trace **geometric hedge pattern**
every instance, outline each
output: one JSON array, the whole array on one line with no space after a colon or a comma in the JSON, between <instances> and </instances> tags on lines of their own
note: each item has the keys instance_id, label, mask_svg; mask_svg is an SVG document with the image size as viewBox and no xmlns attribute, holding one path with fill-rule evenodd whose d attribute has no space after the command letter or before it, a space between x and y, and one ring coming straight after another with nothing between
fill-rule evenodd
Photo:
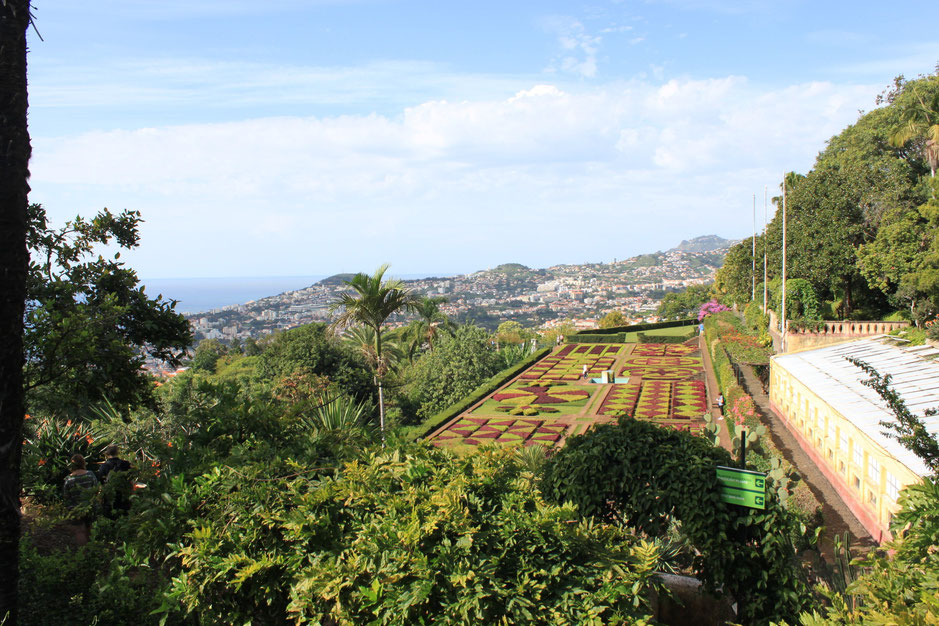
<instances>
[{"instance_id":1,"label":"geometric hedge pattern","mask_svg":"<svg viewBox=\"0 0 939 626\"><path fill-rule=\"evenodd\" d=\"M590 396L590 392L567 385L557 386L546 386L532 385L506 389L492 395L492 400L509 404L524 404L529 405L560 404L585 400Z\"/></svg>"},{"instance_id":2,"label":"geometric hedge pattern","mask_svg":"<svg viewBox=\"0 0 939 626\"><path fill-rule=\"evenodd\" d=\"M660 356L685 356L698 351L696 347L683 344L639 344L632 353L635 356L647 356L651 357Z\"/></svg>"},{"instance_id":3,"label":"geometric hedge pattern","mask_svg":"<svg viewBox=\"0 0 939 626\"><path fill-rule=\"evenodd\" d=\"M671 428L701 433L705 425L701 415L708 411L702 364L695 347L682 344L638 344L630 352L623 344L567 344L558 351L535 364L504 389L493 394L485 404L458 418L432 440L433 445L463 444L473 446L489 443L555 446L566 436L583 433L594 423L608 421L623 414ZM598 386L579 384L585 363L590 377L598 377L602 371L610 369L623 353L621 375L632 379L630 383ZM601 406L587 414L583 409L595 391L609 390Z\"/></svg>"},{"instance_id":4,"label":"geometric hedge pattern","mask_svg":"<svg viewBox=\"0 0 939 626\"><path fill-rule=\"evenodd\" d=\"M624 366L619 375L623 377L640 377L644 379L676 380L694 378L701 373L702 362L700 358L691 356L637 356L633 355L624 360Z\"/></svg>"},{"instance_id":5,"label":"geometric hedge pattern","mask_svg":"<svg viewBox=\"0 0 939 626\"><path fill-rule=\"evenodd\" d=\"M615 385L597 412L601 415L628 415L640 420L653 421L702 421L701 416L707 410L706 393L704 383L699 380L671 381L661 380L643 380L640 384Z\"/></svg>"},{"instance_id":6,"label":"geometric hedge pattern","mask_svg":"<svg viewBox=\"0 0 939 626\"><path fill-rule=\"evenodd\" d=\"M559 441L567 428L567 424L561 424L534 418L486 418L468 417L460 420L435 438L432 443L437 446L458 443L469 445L480 445L487 443L523 444L527 446L539 444L550 447Z\"/></svg>"},{"instance_id":7,"label":"geometric hedge pattern","mask_svg":"<svg viewBox=\"0 0 939 626\"><path fill-rule=\"evenodd\" d=\"M588 377L599 377L600 373L611 368L617 358L623 351L626 346L614 344L567 344L560 351L541 360L518 377L525 381L577 381L582 378L584 365L587 365Z\"/></svg>"}]
</instances>

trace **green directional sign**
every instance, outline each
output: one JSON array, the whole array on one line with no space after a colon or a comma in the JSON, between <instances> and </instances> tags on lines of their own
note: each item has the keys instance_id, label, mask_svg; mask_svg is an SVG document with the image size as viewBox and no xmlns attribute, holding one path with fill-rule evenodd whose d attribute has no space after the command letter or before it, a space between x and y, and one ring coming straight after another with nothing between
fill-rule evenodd
<instances>
[{"instance_id":1,"label":"green directional sign","mask_svg":"<svg viewBox=\"0 0 939 626\"><path fill-rule=\"evenodd\" d=\"M747 470L717 466L717 477L721 485L721 499L725 502L747 507L761 509L765 509L765 482L766 474Z\"/></svg>"}]
</instances>

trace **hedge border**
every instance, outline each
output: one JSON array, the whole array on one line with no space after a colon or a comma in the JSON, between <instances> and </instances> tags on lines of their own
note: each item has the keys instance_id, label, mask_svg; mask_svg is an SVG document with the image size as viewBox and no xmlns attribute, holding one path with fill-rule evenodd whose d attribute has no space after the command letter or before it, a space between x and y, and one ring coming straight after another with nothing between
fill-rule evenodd
<instances>
[{"instance_id":1,"label":"hedge border","mask_svg":"<svg viewBox=\"0 0 939 626\"><path fill-rule=\"evenodd\" d=\"M410 428L405 435L410 439L419 439L427 437L442 424L452 419L493 392L536 362L549 355L553 347L547 347L539 350L524 360L500 371L478 386L475 391L429 418L421 424ZM414 436L414 432L421 433Z\"/></svg>"},{"instance_id":2,"label":"hedge border","mask_svg":"<svg viewBox=\"0 0 939 626\"><path fill-rule=\"evenodd\" d=\"M578 332L570 336L570 343L586 343L595 341L582 341L581 336L601 335L624 334L631 332L637 332L662 328L697 325L700 322L695 318L687 318L682 320L675 320L660 322L636 324L627 326L614 327L603 329L592 329Z\"/></svg>"},{"instance_id":3,"label":"hedge border","mask_svg":"<svg viewBox=\"0 0 939 626\"><path fill-rule=\"evenodd\" d=\"M580 343L626 343L626 333L612 333L608 334L576 334L565 339L565 343L577 344Z\"/></svg>"},{"instance_id":4,"label":"hedge border","mask_svg":"<svg viewBox=\"0 0 939 626\"><path fill-rule=\"evenodd\" d=\"M681 344L695 337L694 331L690 331L684 335L652 335L641 332L637 333L637 339L638 343Z\"/></svg>"}]
</instances>

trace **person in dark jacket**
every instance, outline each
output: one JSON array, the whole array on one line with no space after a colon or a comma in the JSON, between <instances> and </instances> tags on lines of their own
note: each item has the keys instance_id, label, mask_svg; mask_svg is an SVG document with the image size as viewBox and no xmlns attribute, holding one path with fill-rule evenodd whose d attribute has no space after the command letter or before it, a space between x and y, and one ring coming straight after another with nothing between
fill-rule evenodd
<instances>
[{"instance_id":1,"label":"person in dark jacket","mask_svg":"<svg viewBox=\"0 0 939 626\"><path fill-rule=\"evenodd\" d=\"M130 462L120 459L118 445L111 444L104 449L106 460L98 467L98 477L101 483L106 485L104 492L104 504L105 514L112 519L121 511L127 511L130 507L130 494L132 490L132 483L127 473L131 468Z\"/></svg>"},{"instance_id":2,"label":"person in dark jacket","mask_svg":"<svg viewBox=\"0 0 939 626\"><path fill-rule=\"evenodd\" d=\"M125 472L131 469L130 463L119 458L119 450L117 445L111 444L105 448L104 452L107 459L98 467L98 478L101 483L106 483L109 475L111 471Z\"/></svg>"}]
</instances>

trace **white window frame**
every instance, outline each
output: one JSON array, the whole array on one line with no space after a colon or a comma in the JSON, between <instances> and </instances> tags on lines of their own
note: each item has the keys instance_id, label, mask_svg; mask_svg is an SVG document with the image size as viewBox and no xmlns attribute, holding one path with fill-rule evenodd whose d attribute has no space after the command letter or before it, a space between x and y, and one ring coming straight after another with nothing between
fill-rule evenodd
<instances>
[{"instance_id":1,"label":"white window frame","mask_svg":"<svg viewBox=\"0 0 939 626\"><path fill-rule=\"evenodd\" d=\"M886 473L886 494L892 501L896 502L898 498L900 490L900 486L898 478L888 471Z\"/></svg>"}]
</instances>

